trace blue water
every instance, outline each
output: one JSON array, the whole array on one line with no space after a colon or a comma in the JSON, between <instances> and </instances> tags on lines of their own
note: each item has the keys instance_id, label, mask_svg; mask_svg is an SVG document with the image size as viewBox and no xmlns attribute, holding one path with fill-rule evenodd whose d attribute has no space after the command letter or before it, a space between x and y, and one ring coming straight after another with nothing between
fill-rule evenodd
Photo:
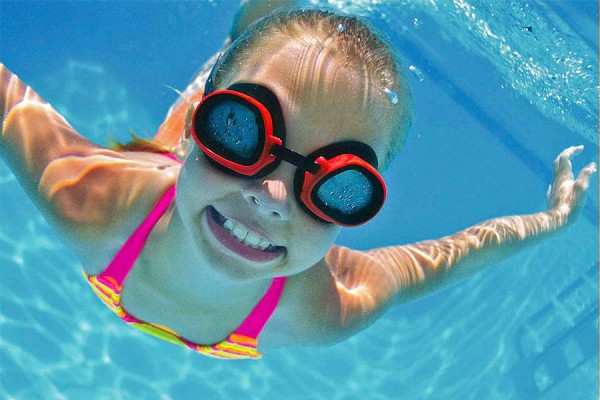
<instances>
[{"instance_id":1,"label":"blue water","mask_svg":"<svg viewBox=\"0 0 600 400\"><path fill-rule=\"evenodd\" d=\"M60 242L24 195L7 167L0 165L0 399L510 399L598 399L598 175L594 176L586 208L578 222L559 236L493 266L473 278L427 298L390 311L373 326L343 343L329 348L285 348L268 352L261 361L226 362L205 358L126 327L95 298L81 277L81 262ZM576 170L598 157L598 4L594 1L507 2L422 0L385 2L372 0L320 2L363 15L389 35L404 57L414 95L417 119L408 143L386 174L390 195L382 213L366 226L341 232L339 243L362 249L439 237L494 216L543 211L553 158L568 145L585 144L586 150L574 162ZM219 48L235 12L236 1L185 2L0 2L0 60L53 104L82 133L99 143L128 138L129 130L152 135L176 96L166 85L182 89L201 64Z\"/></svg>"}]
</instances>

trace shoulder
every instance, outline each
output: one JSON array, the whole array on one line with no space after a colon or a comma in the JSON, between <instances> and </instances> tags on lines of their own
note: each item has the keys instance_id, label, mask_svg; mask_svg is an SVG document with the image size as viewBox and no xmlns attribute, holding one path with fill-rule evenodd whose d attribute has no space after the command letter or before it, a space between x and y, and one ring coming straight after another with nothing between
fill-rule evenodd
<instances>
[{"instance_id":1,"label":"shoulder","mask_svg":"<svg viewBox=\"0 0 600 400\"><path fill-rule=\"evenodd\" d=\"M88 258L93 257L98 260L90 259L85 263L90 273L99 272L94 270L104 267L106 263L147 215L169 187L174 186L179 170L179 163L158 154L144 153L121 153L102 149L82 156L78 155L67 155L51 161L44 170L39 183L39 190L53 211L54 224L70 246L78 253Z\"/></svg>"},{"instance_id":2,"label":"shoulder","mask_svg":"<svg viewBox=\"0 0 600 400\"><path fill-rule=\"evenodd\" d=\"M29 87L0 63L0 117L2 124L2 133L0 137L0 154L34 203L61 237L77 253L84 257L97 259L93 264L99 264L120 245L143 219L169 186L174 185L180 169L177 162L158 154L135 152L119 152L100 147L75 131L63 117Z\"/></svg>"},{"instance_id":3,"label":"shoulder","mask_svg":"<svg viewBox=\"0 0 600 400\"><path fill-rule=\"evenodd\" d=\"M287 277L286 286L279 304L269 323L259 339L260 347L275 347L283 345L321 345L332 344L339 341L339 323L340 307L335 288L335 282L325 263L322 261L302 273Z\"/></svg>"},{"instance_id":4,"label":"shoulder","mask_svg":"<svg viewBox=\"0 0 600 400\"><path fill-rule=\"evenodd\" d=\"M299 274L289 277L281 304L274 316L273 325L277 325L277 335L272 335L284 344L327 345L337 343L364 329L375 321L385 309L388 299L378 287L387 280L387 273L377 264L372 264L368 253L337 246L333 246L324 259L309 269Z\"/></svg>"},{"instance_id":5,"label":"shoulder","mask_svg":"<svg viewBox=\"0 0 600 400\"><path fill-rule=\"evenodd\" d=\"M152 192L160 192L163 187L174 183L179 171L179 165L164 156L148 153L121 153L104 149L99 149L83 155L77 154L64 155L49 162L40 177L39 188L49 201L53 202L58 212L66 219L81 224L107 223L111 213L124 211L144 200L148 201L156 195Z\"/></svg>"}]
</instances>

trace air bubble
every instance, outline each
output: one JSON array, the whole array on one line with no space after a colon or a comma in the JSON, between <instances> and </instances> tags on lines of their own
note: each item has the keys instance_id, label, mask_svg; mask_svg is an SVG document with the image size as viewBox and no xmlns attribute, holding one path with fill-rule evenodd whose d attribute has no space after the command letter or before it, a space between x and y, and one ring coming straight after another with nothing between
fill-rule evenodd
<instances>
[{"instance_id":1,"label":"air bubble","mask_svg":"<svg viewBox=\"0 0 600 400\"><path fill-rule=\"evenodd\" d=\"M388 96L392 104L398 104L399 100L399 97L397 93L393 90L389 88L386 88L384 91Z\"/></svg>"},{"instance_id":2,"label":"air bubble","mask_svg":"<svg viewBox=\"0 0 600 400\"><path fill-rule=\"evenodd\" d=\"M420 83L424 81L424 75L422 71L420 69L413 65L411 65L410 67L409 65L409 70L416 76Z\"/></svg>"},{"instance_id":3,"label":"air bubble","mask_svg":"<svg viewBox=\"0 0 600 400\"><path fill-rule=\"evenodd\" d=\"M341 23L339 24L338 24L337 28L336 28L338 32L343 33L345 32L345 25Z\"/></svg>"}]
</instances>

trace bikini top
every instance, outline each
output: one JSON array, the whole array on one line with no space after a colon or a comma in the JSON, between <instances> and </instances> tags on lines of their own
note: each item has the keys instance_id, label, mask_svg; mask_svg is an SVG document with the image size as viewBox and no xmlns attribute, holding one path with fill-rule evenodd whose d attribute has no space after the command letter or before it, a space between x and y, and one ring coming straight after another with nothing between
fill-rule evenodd
<instances>
[{"instance_id":1,"label":"bikini top","mask_svg":"<svg viewBox=\"0 0 600 400\"><path fill-rule=\"evenodd\" d=\"M84 271L84 276L91 287L104 303L123 320L132 326L167 341L184 346L204 355L216 358L231 359L259 358L263 355L257 351L257 338L277 306L285 285L286 277L275 278L266 293L238 328L222 342L210 345L196 344L184 338L169 328L161 325L140 320L127 312L121 305L121 292L123 283L142 250L151 231L155 225L167 210L175 197L175 187L171 187L163 196L153 210L121 248L106 269L98 275L93 276L89 275Z\"/></svg>"}]
</instances>

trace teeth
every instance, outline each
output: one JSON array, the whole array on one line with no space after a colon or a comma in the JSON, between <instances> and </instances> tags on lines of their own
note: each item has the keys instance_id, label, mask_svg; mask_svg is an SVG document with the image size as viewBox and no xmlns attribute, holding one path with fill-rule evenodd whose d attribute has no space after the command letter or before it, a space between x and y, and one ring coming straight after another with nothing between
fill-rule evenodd
<instances>
[{"instance_id":1,"label":"teeth","mask_svg":"<svg viewBox=\"0 0 600 400\"><path fill-rule=\"evenodd\" d=\"M243 242L246 237L249 232L249 231L245 229L239 225L236 225L233 230L232 232L235 237L240 241Z\"/></svg>"},{"instance_id":2,"label":"teeth","mask_svg":"<svg viewBox=\"0 0 600 400\"><path fill-rule=\"evenodd\" d=\"M249 232L245 238L245 242L248 244L252 246L254 246L258 245L261 239L257 234L253 232Z\"/></svg>"},{"instance_id":3,"label":"teeth","mask_svg":"<svg viewBox=\"0 0 600 400\"><path fill-rule=\"evenodd\" d=\"M235 225L232 220L225 220L224 224L223 224L225 228L229 231L233 230L233 229Z\"/></svg>"},{"instance_id":4,"label":"teeth","mask_svg":"<svg viewBox=\"0 0 600 400\"><path fill-rule=\"evenodd\" d=\"M251 232L243 226L227 218L223 224L223 226L233 238L234 237L239 241L250 247L257 249L264 250L270 246L274 246L274 245L260 237L257 233Z\"/></svg>"}]
</instances>

